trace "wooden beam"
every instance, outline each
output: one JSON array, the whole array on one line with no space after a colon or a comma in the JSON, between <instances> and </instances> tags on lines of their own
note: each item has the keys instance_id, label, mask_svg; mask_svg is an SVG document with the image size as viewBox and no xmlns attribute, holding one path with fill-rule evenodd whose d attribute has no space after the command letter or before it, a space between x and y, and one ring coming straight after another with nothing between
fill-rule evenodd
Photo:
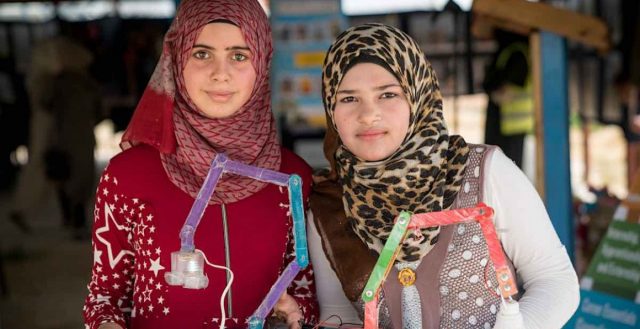
<instances>
[{"instance_id":1,"label":"wooden beam","mask_svg":"<svg viewBox=\"0 0 640 329\"><path fill-rule=\"evenodd\" d=\"M547 4L522 0L474 0L472 9L474 13L483 15L490 19L496 26L519 33L535 30L543 30L563 36L571 40L580 42L593 47L602 52L608 51L611 46L607 25L600 19L568 10L554 7Z\"/></svg>"},{"instance_id":2,"label":"wooden beam","mask_svg":"<svg viewBox=\"0 0 640 329\"><path fill-rule=\"evenodd\" d=\"M497 27L501 29L509 31L517 34L524 35L530 35L536 31L532 27L519 24L509 20L501 19L484 15L484 14L475 13L474 20L474 25L477 29L479 26L483 29L480 31L473 31L476 37L488 39L493 37L493 29Z\"/></svg>"},{"instance_id":3,"label":"wooden beam","mask_svg":"<svg viewBox=\"0 0 640 329\"><path fill-rule=\"evenodd\" d=\"M544 140L543 136L544 128L543 122L542 99L541 53L540 34L538 31L530 35L529 41L530 47L532 82L532 96L534 100L535 126L535 185L540 196L544 201L545 197L544 152Z\"/></svg>"}]
</instances>

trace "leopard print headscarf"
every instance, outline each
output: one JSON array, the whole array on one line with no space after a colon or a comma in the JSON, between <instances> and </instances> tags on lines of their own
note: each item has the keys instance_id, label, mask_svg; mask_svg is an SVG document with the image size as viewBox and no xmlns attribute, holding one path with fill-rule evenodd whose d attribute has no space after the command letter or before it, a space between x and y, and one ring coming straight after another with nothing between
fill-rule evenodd
<instances>
[{"instance_id":1,"label":"leopard print headscarf","mask_svg":"<svg viewBox=\"0 0 640 329\"><path fill-rule=\"evenodd\" d=\"M441 94L436 76L417 43L410 36L395 28L380 24L365 24L347 30L341 34L329 49L323 68L323 102L332 129L336 129L334 115L337 91L343 77L352 66L361 61L383 62L399 81L410 105L410 121L407 134L398 150L384 160L373 162L363 161L353 154L340 142L334 154L337 173L343 189L342 199L347 218L357 236L371 249L380 252L392 229L396 217L402 210L420 213L444 210L451 206L460 188L469 150L463 138L459 136L449 136L443 116ZM440 228L435 227L413 231L408 234L397 257L398 261L417 261L430 251L438 239Z\"/></svg>"}]
</instances>

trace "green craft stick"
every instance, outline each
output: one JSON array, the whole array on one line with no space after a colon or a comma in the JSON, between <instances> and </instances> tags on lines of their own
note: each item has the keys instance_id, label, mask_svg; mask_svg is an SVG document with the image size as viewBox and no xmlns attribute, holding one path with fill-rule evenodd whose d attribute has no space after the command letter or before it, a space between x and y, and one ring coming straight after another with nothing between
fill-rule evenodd
<instances>
[{"instance_id":1,"label":"green craft stick","mask_svg":"<svg viewBox=\"0 0 640 329\"><path fill-rule=\"evenodd\" d=\"M379 257L370 276L368 281L362 294L362 298L364 302L372 301L375 294L377 293L380 286L386 277L389 271L397 253L400 248L400 244L403 240L410 222L411 217L411 213L403 211L399 215Z\"/></svg>"}]
</instances>

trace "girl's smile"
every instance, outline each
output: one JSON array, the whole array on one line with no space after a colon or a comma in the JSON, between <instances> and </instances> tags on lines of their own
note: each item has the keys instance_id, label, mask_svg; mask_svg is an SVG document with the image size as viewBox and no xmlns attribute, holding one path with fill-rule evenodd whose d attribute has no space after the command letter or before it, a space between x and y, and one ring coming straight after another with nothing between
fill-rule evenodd
<instances>
[{"instance_id":1,"label":"girl's smile","mask_svg":"<svg viewBox=\"0 0 640 329\"><path fill-rule=\"evenodd\" d=\"M224 103L228 101L233 95L234 94L233 92L217 91L209 91L211 92L207 92L207 93L213 102L220 103Z\"/></svg>"},{"instance_id":2,"label":"girl's smile","mask_svg":"<svg viewBox=\"0 0 640 329\"><path fill-rule=\"evenodd\" d=\"M383 129L370 129L356 134L357 137L366 141L371 140L375 140L384 137L387 133L387 131Z\"/></svg>"}]
</instances>

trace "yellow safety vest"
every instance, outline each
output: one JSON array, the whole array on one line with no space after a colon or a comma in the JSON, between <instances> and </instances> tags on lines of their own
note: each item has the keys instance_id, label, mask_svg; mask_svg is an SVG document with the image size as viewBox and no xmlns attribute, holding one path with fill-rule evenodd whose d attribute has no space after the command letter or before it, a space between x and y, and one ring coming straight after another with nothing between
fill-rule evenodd
<instances>
[{"instance_id":1,"label":"yellow safety vest","mask_svg":"<svg viewBox=\"0 0 640 329\"><path fill-rule=\"evenodd\" d=\"M534 132L534 106L532 94L532 88L531 75L528 73L524 87L509 83L504 86L506 98L501 104L500 109L500 128L503 135L529 134ZM522 43L514 43L503 50L500 54L496 63L497 69L503 69L511 55L516 52L523 52L529 66L529 55L527 46Z\"/></svg>"}]
</instances>

